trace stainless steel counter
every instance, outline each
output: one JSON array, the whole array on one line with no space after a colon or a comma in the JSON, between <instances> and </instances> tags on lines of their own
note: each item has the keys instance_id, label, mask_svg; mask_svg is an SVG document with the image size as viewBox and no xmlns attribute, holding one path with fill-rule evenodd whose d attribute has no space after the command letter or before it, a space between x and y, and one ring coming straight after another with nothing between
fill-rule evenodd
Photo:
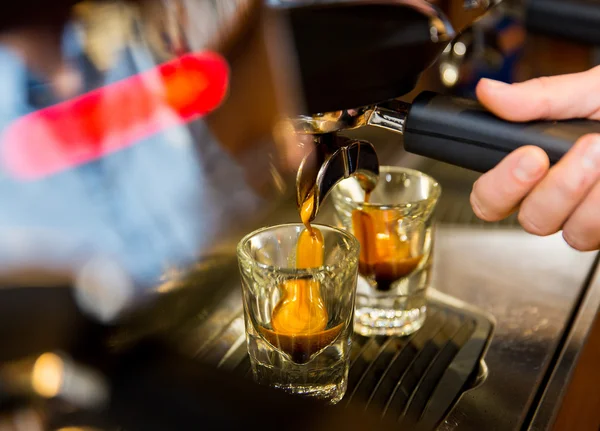
<instances>
[{"instance_id":1,"label":"stainless steel counter","mask_svg":"<svg viewBox=\"0 0 600 431\"><path fill-rule=\"evenodd\" d=\"M560 235L543 238L537 238L516 230L497 230L491 231L453 226L440 228L438 232L435 259L435 288L486 310L496 318L496 330L485 359L489 372L487 380L479 387L465 394L441 428L445 430L513 430L523 426L538 390L542 389L541 385L564 332L569 330L570 317L594 262L594 253L576 253L566 245Z\"/></svg>"}]
</instances>

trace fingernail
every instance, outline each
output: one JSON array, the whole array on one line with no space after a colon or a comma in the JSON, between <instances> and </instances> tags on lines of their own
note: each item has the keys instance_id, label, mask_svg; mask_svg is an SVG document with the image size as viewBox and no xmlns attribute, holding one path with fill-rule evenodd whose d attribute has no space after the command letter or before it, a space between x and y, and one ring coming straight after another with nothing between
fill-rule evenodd
<instances>
[{"instance_id":1,"label":"fingernail","mask_svg":"<svg viewBox=\"0 0 600 431\"><path fill-rule=\"evenodd\" d=\"M600 136L594 136L592 142L588 146L583 156L582 160L583 168L591 170L596 170L600 169Z\"/></svg>"},{"instance_id":2,"label":"fingernail","mask_svg":"<svg viewBox=\"0 0 600 431\"><path fill-rule=\"evenodd\" d=\"M490 79L486 78L482 78L481 81L491 88L498 89L506 88L509 84L503 82Z\"/></svg>"},{"instance_id":3,"label":"fingernail","mask_svg":"<svg viewBox=\"0 0 600 431\"><path fill-rule=\"evenodd\" d=\"M515 177L521 181L526 182L530 182L537 179L541 173L544 166L542 162L539 158L534 155L528 154L524 154L519 161L516 167L513 172Z\"/></svg>"}]
</instances>

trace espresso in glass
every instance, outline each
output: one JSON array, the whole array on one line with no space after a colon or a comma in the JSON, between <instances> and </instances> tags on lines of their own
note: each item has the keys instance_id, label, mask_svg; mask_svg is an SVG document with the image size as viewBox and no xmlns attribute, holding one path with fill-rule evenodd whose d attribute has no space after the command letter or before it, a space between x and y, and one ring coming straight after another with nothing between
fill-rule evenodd
<instances>
[{"instance_id":1,"label":"espresso in glass","mask_svg":"<svg viewBox=\"0 0 600 431\"><path fill-rule=\"evenodd\" d=\"M380 168L380 178L372 193L365 193L359 181L353 178L343 180L331 192L338 224L355 235L361 245L355 326L355 330L364 335L404 335L412 333L421 327L426 317L426 290L430 283L431 273L431 253L433 245L433 213L441 192L439 184L432 178L420 172L408 169L384 166Z\"/></svg>"}]
</instances>

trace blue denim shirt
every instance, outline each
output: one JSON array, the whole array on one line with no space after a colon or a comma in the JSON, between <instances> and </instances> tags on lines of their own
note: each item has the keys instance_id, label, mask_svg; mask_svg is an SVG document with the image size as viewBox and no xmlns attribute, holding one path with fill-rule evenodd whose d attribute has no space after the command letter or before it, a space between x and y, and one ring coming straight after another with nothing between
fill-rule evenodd
<instances>
[{"instance_id":1,"label":"blue denim shirt","mask_svg":"<svg viewBox=\"0 0 600 431\"><path fill-rule=\"evenodd\" d=\"M173 127L99 160L35 181L18 181L0 171L0 267L71 268L98 254L114 258L132 277L139 290L154 285L168 266L182 267L196 260L224 230L258 209L264 203L245 183L242 170L220 146L202 120L184 126ZM19 117L55 103L47 85L28 70L21 59L6 47L0 47L0 126L2 130ZM99 73L87 59L81 50L74 31L70 29L66 34L64 52L85 76L86 90L111 83L155 66L150 56L140 47L130 46L122 52L115 67L108 73Z\"/></svg>"}]
</instances>

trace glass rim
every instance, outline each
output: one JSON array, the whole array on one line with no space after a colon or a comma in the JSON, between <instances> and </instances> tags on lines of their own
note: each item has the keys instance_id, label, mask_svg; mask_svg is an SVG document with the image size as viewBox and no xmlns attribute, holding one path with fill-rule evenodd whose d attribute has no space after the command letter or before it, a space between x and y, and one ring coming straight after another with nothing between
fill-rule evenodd
<instances>
[{"instance_id":1,"label":"glass rim","mask_svg":"<svg viewBox=\"0 0 600 431\"><path fill-rule=\"evenodd\" d=\"M238 259L240 256L251 262L259 268L269 270L276 271L284 274L293 275L297 277L304 275L313 275L325 271L329 271L342 265L342 262L346 265L347 261L344 261L330 265L323 265L318 267L308 268L295 268L270 265L259 262L251 256L246 246L253 237L265 232L281 228L291 228L304 227L303 223L298 222L294 223L286 223L267 226L257 229L247 234L238 242L237 249ZM355 255L354 258L358 264L360 248L360 243L353 235L346 231L333 226L315 223L311 223L311 226L321 229L332 231L349 240L352 244L349 251Z\"/></svg>"},{"instance_id":2,"label":"glass rim","mask_svg":"<svg viewBox=\"0 0 600 431\"><path fill-rule=\"evenodd\" d=\"M346 195L340 191L339 183L334 186L331 192L333 199L342 200L349 203L364 207L376 208L382 210L406 208L423 202L432 201L437 204L442 192L442 188L438 181L433 177L418 170L414 169L396 166L385 165L380 167L379 175L386 173L390 173L395 174L404 173L418 177L425 178L432 186L432 192L428 198L417 200L403 201L405 202L394 204L385 204L369 203L362 201L357 201Z\"/></svg>"}]
</instances>

